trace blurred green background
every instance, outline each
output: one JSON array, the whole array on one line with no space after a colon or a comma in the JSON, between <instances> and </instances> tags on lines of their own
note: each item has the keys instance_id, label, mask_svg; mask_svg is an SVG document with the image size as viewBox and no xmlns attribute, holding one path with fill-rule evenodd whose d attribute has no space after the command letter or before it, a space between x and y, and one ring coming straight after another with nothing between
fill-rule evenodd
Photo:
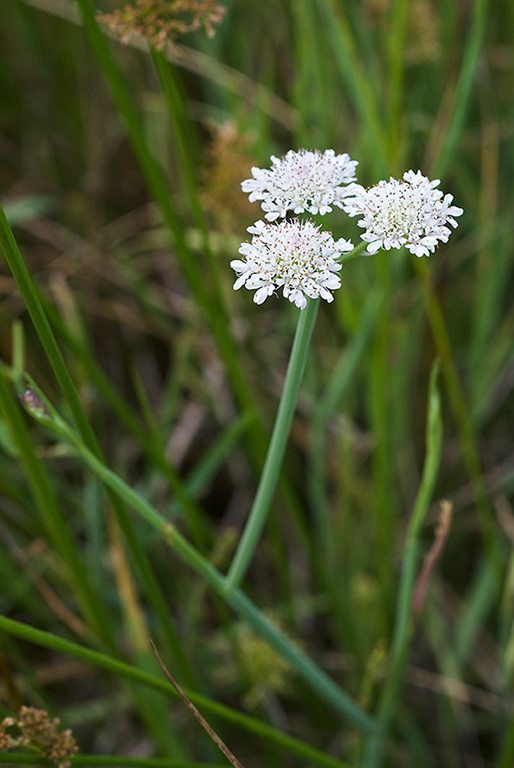
<instances>
[{"instance_id":1,"label":"blurred green background","mask_svg":"<svg viewBox=\"0 0 514 768\"><path fill-rule=\"evenodd\" d=\"M411 0L304 0L226 1L224 18L211 39L198 29L153 55L139 35L125 45L108 37L113 69L101 56L74 0L11 0L3 3L0 30L0 195L26 264L38 288L82 403L109 466L178 526L215 565L225 572L252 501L282 386L298 311L280 298L255 307L248 292L233 293L230 262L261 210L239 190L252 165L264 167L291 148L332 149L358 160L358 182L366 186L411 168L437 179L465 210L450 241L425 261L399 250L360 258L346 266L333 304L320 309L278 494L244 588L253 600L364 708L374 714L387 673L405 533L421 479L429 373L435 358L440 357L444 429L442 462L422 538L422 555L433 545L441 498L452 502L453 518L420 612L385 759L389 766L464 768L513 766L514 587L513 314L514 6L511 2ZM113 648L137 666L149 633L160 644L171 670L186 685L353 765L362 764L366 738L312 694L280 656L260 639L172 555L149 525L133 517L131 528L173 621L175 649L151 601L135 555L123 537L99 482L71 451L24 417L23 422L93 587L109 615ZM0 637L5 715L21 700L47 709L74 731L83 752L219 760L182 704L148 701L116 678L4 634ZM33 492L4 410L0 424L0 613L70 640L96 645L62 555ZM23 367L60 412L70 415L11 273L0 261L0 355L8 366L23 346ZM306 766L310 761L220 719L215 726L245 766ZM360 237L356 221L337 210L322 222L338 237ZM95 11L112 11L116 4L95 0Z\"/></svg>"}]
</instances>

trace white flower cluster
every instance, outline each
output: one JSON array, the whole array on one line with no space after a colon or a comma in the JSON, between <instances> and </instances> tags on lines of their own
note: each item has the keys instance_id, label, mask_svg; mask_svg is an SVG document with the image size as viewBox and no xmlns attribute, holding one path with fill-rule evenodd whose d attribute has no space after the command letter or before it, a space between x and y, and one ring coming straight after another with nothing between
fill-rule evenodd
<instances>
[{"instance_id":1,"label":"white flower cluster","mask_svg":"<svg viewBox=\"0 0 514 768\"><path fill-rule=\"evenodd\" d=\"M283 295L301 309L305 308L308 296L314 299L320 297L329 302L333 301L332 291L340 287L341 283L338 271L342 268L336 259L353 249L352 242L342 239L334 241L330 233L322 231L310 221L284 220L288 213L300 214L306 212L323 214L331 212L333 204L342 208L342 202L349 189L347 185L355 179L356 161L352 161L347 154L337 155L332 149L324 152L303 150L294 153L291 149L283 158L272 157L272 169L251 168L253 177L242 182L242 190L250 194L249 201L261 200L266 219L274 224L259 221L247 229L253 236L251 243L244 243L238 251L246 258L233 260L231 266L238 276L234 284L236 290L243 286L255 290L254 301L260 304L277 290L282 289Z\"/></svg>"},{"instance_id":2,"label":"white flower cluster","mask_svg":"<svg viewBox=\"0 0 514 768\"><path fill-rule=\"evenodd\" d=\"M341 282L338 273L342 265L335 260L343 254L353 249L352 242L342 239L334 241L330 233L322 231L310 221L301 222L294 220L272 225L259 221L247 229L253 236L251 242L243 243L239 250L246 260L232 260L231 265L238 275L234 286L236 290L244 286L249 289L255 289L254 301L261 305L269 295L282 288L284 297L301 309L305 308L308 297L315 299L320 296L328 302L334 301L331 291L340 288Z\"/></svg>"},{"instance_id":3,"label":"white flower cluster","mask_svg":"<svg viewBox=\"0 0 514 768\"><path fill-rule=\"evenodd\" d=\"M336 155L333 150L319 151L291 151L281 158L272 157L271 169L252 168L252 178L242 182L243 191L249 193L250 202L260 200L268 222L259 221L247 229L253 235L251 243L243 243L239 250L244 258L231 261L231 266L237 274L234 289L244 287L255 291L254 302L261 304L278 289L282 289L283 295L301 309L305 308L308 297L333 301L332 291L340 287L340 263L336 260L353 250L352 242L342 239L334 241L330 233L322 231L310 221L286 218L290 212L296 215L306 212L323 215L332 211L332 205L341 208L350 216L363 216L357 224L366 230L361 236L367 244L367 252L405 247L416 256L430 255L440 242L447 242L452 230L446 225L457 226L455 218L463 213L462 208L452 205L453 197L438 190L439 180L431 181L420 172L407 171L399 181L391 178L368 189L354 183L356 163L346 154Z\"/></svg>"},{"instance_id":4,"label":"white flower cluster","mask_svg":"<svg viewBox=\"0 0 514 768\"><path fill-rule=\"evenodd\" d=\"M440 180L429 181L419 170L416 174L411 170L404 173L402 180L382 181L368 189L354 183L352 191L353 196L346 199L343 208L351 216L364 216L357 224L366 230L361 236L364 241L368 242L367 251L373 254L381 248L387 250L405 246L410 252L420 257L434 252L439 240L446 243L452 231L445 224L457 227L457 223L453 217L463 214L463 209L452 205L453 196L448 194L443 197L443 193L435 187L439 186Z\"/></svg>"},{"instance_id":5,"label":"white flower cluster","mask_svg":"<svg viewBox=\"0 0 514 768\"><path fill-rule=\"evenodd\" d=\"M282 158L271 157L272 169L251 168L253 177L242 182L242 190L249 194L250 203L261 199L266 219L270 221L285 217L288 211L293 211L296 215L307 211L313 214L323 214L331 212L333 204L342 208L342 200L348 192L347 185L356 179L355 170L358 163L351 160L348 154L335 155L334 150L318 151L301 150L297 153L291 150Z\"/></svg>"}]
</instances>

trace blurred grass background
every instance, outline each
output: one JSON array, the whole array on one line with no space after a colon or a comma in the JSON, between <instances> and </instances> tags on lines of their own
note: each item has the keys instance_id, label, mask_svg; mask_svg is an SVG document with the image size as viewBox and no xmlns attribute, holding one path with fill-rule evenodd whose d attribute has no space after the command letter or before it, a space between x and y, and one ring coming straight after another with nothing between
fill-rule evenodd
<instances>
[{"instance_id":1,"label":"blurred grass background","mask_svg":"<svg viewBox=\"0 0 514 768\"><path fill-rule=\"evenodd\" d=\"M320 310L282 477L266 531L244 586L251 598L367 711L374 713L387 673L403 542L421 478L429 372L436 356L442 358L443 459L423 536L424 552L431 548L441 498L454 504L451 528L423 605L386 754L387 766L511 767L514 763L512 682L514 673L513 338L514 8L510 2L436 2L432 0L308 0L226 1L226 15L212 40L200 32L184 36L167 55L148 51L139 37L126 46L110 40L114 70L95 52L74 0L13 0L4 4L0 38L0 191L6 212L108 465L184 532L204 555L225 572L251 503L277 406L296 319L295 309L274 299L257 308L245 292L233 293L230 262L260 210L239 191L253 164L267 168L270 156L302 147L350 152L364 186L411 168L439 178L465 212L452 239L424 262L396 250L346 265L334 304ZM365 737L311 693L282 659L176 558L147 524L131 515L123 532L98 480L68 448L4 405L0 425L0 607L3 615L149 668L147 636L154 638L178 682L320 750L356 767L364 754ZM45 708L73 730L84 753L219 761L184 707L53 651L5 635L0 636L4 714L23 701ZM59 411L70 414L8 268L0 263L0 352L5 364L27 371ZM213 715L213 723L245 766L306 766L310 758ZM338 235L359 240L356 223L337 211L322 223ZM71 550L87 576L90 593L69 575ZM38 496L26 464L40 466L49 488ZM95 593L109 625L90 623ZM31 437L22 461L13 430ZM49 524L49 493L61 522ZM98 12L115 7L95 1Z\"/></svg>"}]
</instances>

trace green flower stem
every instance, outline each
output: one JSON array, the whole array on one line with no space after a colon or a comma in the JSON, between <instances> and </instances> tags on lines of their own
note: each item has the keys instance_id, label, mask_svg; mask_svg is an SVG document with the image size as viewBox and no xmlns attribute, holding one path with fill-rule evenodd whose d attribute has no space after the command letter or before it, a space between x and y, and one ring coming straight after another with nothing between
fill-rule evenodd
<instances>
[{"instance_id":1,"label":"green flower stem","mask_svg":"<svg viewBox=\"0 0 514 768\"><path fill-rule=\"evenodd\" d=\"M364 251L368 244L366 241L360 241L358 245L354 247L352 251L344 254L338 259L339 263L344 263L352 259L353 259L359 255Z\"/></svg>"},{"instance_id":2,"label":"green flower stem","mask_svg":"<svg viewBox=\"0 0 514 768\"><path fill-rule=\"evenodd\" d=\"M224 363L235 398L243 412L256 413L255 399L244 375L244 367L230 331L231 322L224 308L225 304L222 294L216 288L219 284L216 262L212 257L210 248L206 250L209 274L199 266L196 254L192 253L186 242L183 223L172 206L168 186L160 167L149 150L140 118L126 83L111 54L108 42L95 17L95 11L91 0L76 0L88 36L100 67L112 93L118 111L126 127L140 166L151 192L159 207L165 223L173 237L174 250L195 300L203 311L221 358ZM246 442L253 467L260 472L262 461L267 449L267 437L260 418L256 418L251 423ZM168 106L177 118L176 131L184 130L184 122L180 114L180 106L174 100L177 94L169 77L170 72L164 68L164 61L158 56L153 60L158 69ZM192 171L186 151L187 137L182 137L180 150L187 184L191 183L188 179ZM285 479L281 484L282 493L294 515L295 497ZM190 193L193 214L199 226L198 207Z\"/></svg>"},{"instance_id":3,"label":"green flower stem","mask_svg":"<svg viewBox=\"0 0 514 768\"><path fill-rule=\"evenodd\" d=\"M112 491L128 506L132 508L153 527L160 531L166 541L183 561L203 579L240 615L247 620L257 634L263 637L278 653L289 661L300 677L330 705L360 728L371 730L374 721L312 661L265 617L263 613L238 589L227 594L225 577L182 536L176 528L167 520L147 501L136 492L89 450L80 437L60 416L42 393L36 391L48 408L49 415L32 414L37 421L68 444L73 446L78 454L107 487ZM312 325L316 316L317 303L315 303L312 320Z\"/></svg>"},{"instance_id":4,"label":"green flower stem","mask_svg":"<svg viewBox=\"0 0 514 768\"><path fill-rule=\"evenodd\" d=\"M399 695L409 648L413 633L411 618L412 599L418 568L421 529L433 493L441 458L443 434L440 397L437 387L437 378L439 370L439 361L435 362L431 372L428 401L426 437L426 453L421 483L419 488L407 533L398 598L394 631L391 647L391 657L389 673L378 706L377 726L370 738L367 747L365 763L366 768L379 768L382 764L385 739L399 702Z\"/></svg>"},{"instance_id":5,"label":"green flower stem","mask_svg":"<svg viewBox=\"0 0 514 768\"><path fill-rule=\"evenodd\" d=\"M298 323L277 415L264 466L254 501L238 547L226 577L225 588L226 594L230 595L240 584L248 568L256 548L268 514L279 476L294 414L298 393L306 362L309 344L318 310L320 300L308 300L305 309L300 312Z\"/></svg>"},{"instance_id":6,"label":"green flower stem","mask_svg":"<svg viewBox=\"0 0 514 768\"><path fill-rule=\"evenodd\" d=\"M394 576L391 566L389 553L394 550L394 533L397 523L398 506L394 478L394 455L395 427L392 414L388 412L391 399L391 375L390 371L391 359L392 314L391 305L392 277L392 265L389 254L382 250L375 255L376 280L383 298L370 351L368 393L372 434L376 443L371 458L372 479L371 506L373 533L372 543L377 577L380 583L382 596L381 607L376 609L382 613L379 621L386 622L388 610L394 599Z\"/></svg>"},{"instance_id":7,"label":"green flower stem","mask_svg":"<svg viewBox=\"0 0 514 768\"><path fill-rule=\"evenodd\" d=\"M52 634L6 617L0 616L0 631L34 644L78 659L111 673L121 678L140 683L154 690L170 694L174 697L179 696L171 685L162 677L145 671L107 655L90 649ZM350 768L345 764L340 762L305 743L251 717L185 688L184 691L194 704L204 713L209 713L244 730L281 747L292 754L298 755L307 763L313 763L330 768ZM2 754L2 762L5 762Z\"/></svg>"}]
</instances>

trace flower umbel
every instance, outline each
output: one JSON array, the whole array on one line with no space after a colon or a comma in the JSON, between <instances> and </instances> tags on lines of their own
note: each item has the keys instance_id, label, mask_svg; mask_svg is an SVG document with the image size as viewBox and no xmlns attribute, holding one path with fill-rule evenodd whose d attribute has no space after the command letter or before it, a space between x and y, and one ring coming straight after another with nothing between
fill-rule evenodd
<instances>
[{"instance_id":1,"label":"flower umbel","mask_svg":"<svg viewBox=\"0 0 514 768\"><path fill-rule=\"evenodd\" d=\"M348 153L337 155L330 149L322 153L318 150L312 151L303 149L297 152L291 150L282 158L271 157L272 163L271 169L251 168L253 177L242 182L242 190L250 194L249 198L251 202L261 200L266 219L270 221L285 217L289 210L297 214L307 211L313 214L325 214L332 210L332 204L342 208L342 200L349 192L346 185L355 180L355 169L358 161L351 161Z\"/></svg>"},{"instance_id":2,"label":"flower umbel","mask_svg":"<svg viewBox=\"0 0 514 768\"><path fill-rule=\"evenodd\" d=\"M352 196L345 199L343 207L346 213L351 216L364 216L357 224L366 230L361 236L364 241L368 242L367 251L373 254L381 248L387 250L404 246L412 253L418 256L428 255L436 249L438 241L447 242L452 231L446 224L458 227L454 217L463 214L463 208L452 205L453 196L449 194L443 196L443 192L435 188L440 184L439 180L431 181L418 170L416 174L411 170L404 173L402 180L381 181L376 185L368 189L356 184L351 187Z\"/></svg>"},{"instance_id":3,"label":"flower umbel","mask_svg":"<svg viewBox=\"0 0 514 768\"><path fill-rule=\"evenodd\" d=\"M46 711L33 707L21 706L18 718L10 717L4 718L0 725L0 749L15 749L21 746L28 747L45 758L53 762L56 768L69 768L71 764L70 759L79 751L70 729L59 732L60 722L58 718L51 719Z\"/></svg>"},{"instance_id":4,"label":"flower umbel","mask_svg":"<svg viewBox=\"0 0 514 768\"><path fill-rule=\"evenodd\" d=\"M330 232L323 232L310 221L291 220L271 225L260 220L247 229L253 236L251 242L242 243L239 252L246 258L231 261L231 266L238 275L233 287L236 291L243 286L251 290L255 289L254 302L260 304L278 289L282 287L284 297L295 303L301 310L307 305L307 297L316 298L320 296L328 302L334 301L331 291L340 287L341 283L338 273L342 265L335 260L344 253L353 250L352 242L342 239L334 241Z\"/></svg>"}]
</instances>

